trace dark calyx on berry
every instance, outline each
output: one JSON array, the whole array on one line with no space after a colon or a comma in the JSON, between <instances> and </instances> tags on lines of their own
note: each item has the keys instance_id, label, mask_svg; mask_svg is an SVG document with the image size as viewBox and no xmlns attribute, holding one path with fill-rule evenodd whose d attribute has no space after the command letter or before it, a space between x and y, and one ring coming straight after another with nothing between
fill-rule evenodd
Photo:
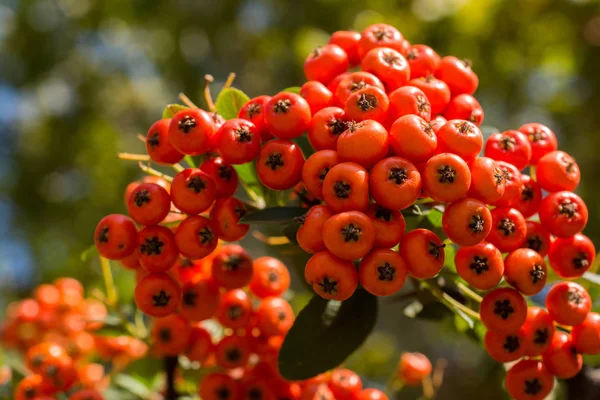
<instances>
[{"instance_id":1,"label":"dark calyx on berry","mask_svg":"<svg viewBox=\"0 0 600 400\"><path fill-rule=\"evenodd\" d=\"M178 123L178 129L186 134L190 132L192 129L196 127L196 122L195 118L185 115Z\"/></svg>"},{"instance_id":2,"label":"dark calyx on berry","mask_svg":"<svg viewBox=\"0 0 600 400\"><path fill-rule=\"evenodd\" d=\"M386 262L378 267L377 266L378 278L381 281L393 281L395 277L395 274L396 270L392 265L387 262Z\"/></svg>"},{"instance_id":3,"label":"dark calyx on berry","mask_svg":"<svg viewBox=\"0 0 600 400\"><path fill-rule=\"evenodd\" d=\"M156 295L152 295L153 305L156 307L163 307L167 306L170 302L170 298L172 298L163 290L162 290Z\"/></svg>"},{"instance_id":4,"label":"dark calyx on berry","mask_svg":"<svg viewBox=\"0 0 600 400\"><path fill-rule=\"evenodd\" d=\"M328 277L324 277L318 284L318 286L320 286L322 291L330 295L337 294L338 290L337 286L338 282L334 280L330 280Z\"/></svg>"},{"instance_id":5,"label":"dark calyx on berry","mask_svg":"<svg viewBox=\"0 0 600 400\"><path fill-rule=\"evenodd\" d=\"M145 204L150 203L151 199L151 197L150 193L146 190L141 190L137 192L136 192L134 196L134 203L139 207L143 206Z\"/></svg>"},{"instance_id":6,"label":"dark calyx on berry","mask_svg":"<svg viewBox=\"0 0 600 400\"><path fill-rule=\"evenodd\" d=\"M280 153L273 153L269 154L265 163L271 170L275 171L276 169L284 166L284 162L283 157Z\"/></svg>"},{"instance_id":7,"label":"dark calyx on berry","mask_svg":"<svg viewBox=\"0 0 600 400\"><path fill-rule=\"evenodd\" d=\"M162 252L164 244L156 235L150 238L146 238L144 243L140 247L141 253L149 256L154 254L159 256Z\"/></svg>"},{"instance_id":8,"label":"dark calyx on berry","mask_svg":"<svg viewBox=\"0 0 600 400\"><path fill-rule=\"evenodd\" d=\"M340 232L344 238L344 241L347 242L353 241L354 242L358 242L360 238L362 231L360 227L361 226L355 226L354 224L350 223L350 224L342 228Z\"/></svg>"},{"instance_id":9,"label":"dark calyx on berry","mask_svg":"<svg viewBox=\"0 0 600 400\"><path fill-rule=\"evenodd\" d=\"M515 311L510 301L511 300L506 299L504 300L499 300L495 302L494 309L493 313L497 315L500 317L505 320L507 320L514 312Z\"/></svg>"}]
</instances>

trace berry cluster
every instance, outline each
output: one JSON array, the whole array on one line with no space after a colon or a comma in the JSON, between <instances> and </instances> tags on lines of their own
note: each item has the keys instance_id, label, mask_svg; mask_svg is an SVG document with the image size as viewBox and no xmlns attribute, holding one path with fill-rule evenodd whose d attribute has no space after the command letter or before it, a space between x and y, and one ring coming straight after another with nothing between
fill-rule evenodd
<instances>
[{"instance_id":1,"label":"berry cluster","mask_svg":"<svg viewBox=\"0 0 600 400\"><path fill-rule=\"evenodd\" d=\"M111 361L115 370L123 369L129 363L146 355L148 347L142 341L127 336L109 337L96 335L107 315L107 309L101 301L91 298L84 298L84 290L80 282L71 278L61 278L50 284L42 284L35 289L34 296L9 305L7 309L7 316L2 326L1 335L2 344L9 348L17 349L25 354L26 365L31 374L22 379L16 387L14 394L15 400L49 400L59 393L67 393L69 400L103 400L100 392L108 386L109 379L102 364L90 361L96 358Z\"/></svg>"}]
</instances>

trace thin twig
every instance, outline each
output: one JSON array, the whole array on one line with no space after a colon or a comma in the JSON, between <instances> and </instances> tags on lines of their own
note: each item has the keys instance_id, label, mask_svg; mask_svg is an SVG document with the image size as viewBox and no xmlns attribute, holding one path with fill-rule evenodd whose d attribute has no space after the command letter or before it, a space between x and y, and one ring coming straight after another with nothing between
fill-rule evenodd
<instances>
[{"instance_id":1,"label":"thin twig","mask_svg":"<svg viewBox=\"0 0 600 400\"><path fill-rule=\"evenodd\" d=\"M214 78L211 74L206 74L205 77L204 95L207 106L210 112L214 112L216 111L216 107L213 101L210 91L210 85L213 81L214 83Z\"/></svg>"},{"instance_id":2,"label":"thin twig","mask_svg":"<svg viewBox=\"0 0 600 400\"><path fill-rule=\"evenodd\" d=\"M423 394L426 399L433 399L435 395L435 389L430 375L428 375L423 378L422 382Z\"/></svg>"},{"instance_id":3,"label":"thin twig","mask_svg":"<svg viewBox=\"0 0 600 400\"><path fill-rule=\"evenodd\" d=\"M174 170L178 172L180 172L184 170L185 169L182 165L178 164L173 164L171 165Z\"/></svg>"},{"instance_id":4,"label":"thin twig","mask_svg":"<svg viewBox=\"0 0 600 400\"><path fill-rule=\"evenodd\" d=\"M164 360L164 365L166 377L166 385L165 400L176 400L179 396L176 390L175 385L175 377L178 360L178 356L167 356Z\"/></svg>"},{"instance_id":5,"label":"thin twig","mask_svg":"<svg viewBox=\"0 0 600 400\"><path fill-rule=\"evenodd\" d=\"M122 160L139 161L149 161L151 156L144 154L124 153L118 153L118 158Z\"/></svg>"},{"instance_id":6,"label":"thin twig","mask_svg":"<svg viewBox=\"0 0 600 400\"><path fill-rule=\"evenodd\" d=\"M139 133L136 136L139 140L145 143L146 143L146 137Z\"/></svg>"},{"instance_id":7,"label":"thin twig","mask_svg":"<svg viewBox=\"0 0 600 400\"><path fill-rule=\"evenodd\" d=\"M469 316L478 320L481 320L479 313L473 310L459 302L451 296L443 291L438 287L434 287L425 281L422 281L423 286L430 290L431 293L450 309L455 308L459 309Z\"/></svg>"},{"instance_id":8,"label":"thin twig","mask_svg":"<svg viewBox=\"0 0 600 400\"><path fill-rule=\"evenodd\" d=\"M457 282L458 287L463 293L467 295L472 299L479 303L481 303L483 299L480 295L475 292L466 285L461 282Z\"/></svg>"},{"instance_id":9,"label":"thin twig","mask_svg":"<svg viewBox=\"0 0 600 400\"><path fill-rule=\"evenodd\" d=\"M237 75L233 72L231 72L228 76L227 80L225 83L223 87L223 90L227 89L231 87L236 76Z\"/></svg>"},{"instance_id":10,"label":"thin twig","mask_svg":"<svg viewBox=\"0 0 600 400\"><path fill-rule=\"evenodd\" d=\"M432 380L433 385L437 390L443 383L443 382L445 370L447 368L448 362L446 359L440 358L442 359L438 359L436 363L433 371Z\"/></svg>"},{"instance_id":11,"label":"thin twig","mask_svg":"<svg viewBox=\"0 0 600 400\"><path fill-rule=\"evenodd\" d=\"M138 167L144 172L150 175L160 177L170 182L174 179L170 176L162 173L154 169L149 166L145 165L141 162L138 162Z\"/></svg>"},{"instance_id":12,"label":"thin twig","mask_svg":"<svg viewBox=\"0 0 600 400\"><path fill-rule=\"evenodd\" d=\"M109 260L103 257L100 257L101 265L102 269L103 279L105 283L107 295L107 304L113 308L117 303L117 292L115 286L111 268Z\"/></svg>"}]
</instances>

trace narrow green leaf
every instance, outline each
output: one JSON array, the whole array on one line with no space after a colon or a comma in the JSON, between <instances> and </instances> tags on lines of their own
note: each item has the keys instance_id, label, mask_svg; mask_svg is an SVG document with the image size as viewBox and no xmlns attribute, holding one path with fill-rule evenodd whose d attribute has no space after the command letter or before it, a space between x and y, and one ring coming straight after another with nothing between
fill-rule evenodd
<instances>
[{"instance_id":1,"label":"narrow green leaf","mask_svg":"<svg viewBox=\"0 0 600 400\"><path fill-rule=\"evenodd\" d=\"M143 383L137 379L130 375L124 374L119 374L114 377L114 381L116 385L137 396L144 399L150 397L151 393L150 389Z\"/></svg>"},{"instance_id":2,"label":"narrow green leaf","mask_svg":"<svg viewBox=\"0 0 600 400\"><path fill-rule=\"evenodd\" d=\"M270 207L272 208L267 208L251 213L247 214L241 218L240 222L255 224L288 224L293 222L294 218L304 215L307 211L307 208L297 207Z\"/></svg>"},{"instance_id":3,"label":"narrow green leaf","mask_svg":"<svg viewBox=\"0 0 600 400\"><path fill-rule=\"evenodd\" d=\"M238 165L233 165L233 166L237 173L240 182L252 200L256 201L263 198L265 188L258 178L256 170L255 162L249 162L249 163Z\"/></svg>"},{"instance_id":4,"label":"narrow green leaf","mask_svg":"<svg viewBox=\"0 0 600 400\"><path fill-rule=\"evenodd\" d=\"M435 227L441 227L442 225L442 221L443 213L434 208L427 214L426 218L430 221L429 222Z\"/></svg>"},{"instance_id":5,"label":"narrow green leaf","mask_svg":"<svg viewBox=\"0 0 600 400\"><path fill-rule=\"evenodd\" d=\"M228 88L221 91L218 96L215 103L217 113L221 115L224 119L229 120L237 117L243 105L250 100L250 99L245 93L238 89L232 88Z\"/></svg>"},{"instance_id":6,"label":"narrow green leaf","mask_svg":"<svg viewBox=\"0 0 600 400\"><path fill-rule=\"evenodd\" d=\"M162 118L165 119L169 119L171 118L178 112L185 109L188 109L189 107L183 105L177 104L168 104L163 111Z\"/></svg>"},{"instance_id":7,"label":"narrow green leaf","mask_svg":"<svg viewBox=\"0 0 600 400\"><path fill-rule=\"evenodd\" d=\"M293 87L289 87L282 90L281 92L289 92L299 94L301 89L299 86L291 86Z\"/></svg>"},{"instance_id":8,"label":"narrow green leaf","mask_svg":"<svg viewBox=\"0 0 600 400\"><path fill-rule=\"evenodd\" d=\"M91 246L81 253L80 258L82 262L86 262L89 259L97 255L97 249L95 245L91 245Z\"/></svg>"},{"instance_id":9,"label":"narrow green leaf","mask_svg":"<svg viewBox=\"0 0 600 400\"><path fill-rule=\"evenodd\" d=\"M198 166L191 155L186 155L184 158L184 159L188 165L192 168L196 168Z\"/></svg>"},{"instance_id":10,"label":"narrow green leaf","mask_svg":"<svg viewBox=\"0 0 600 400\"><path fill-rule=\"evenodd\" d=\"M279 357L279 366L282 376L289 380L301 380L310 378L329 370L339 365L363 343L373 329L376 323L378 303L376 297L363 290L359 289L351 298L343 302L333 301L328 301L316 296L308 304L298 315L292 328L287 335L282 346Z\"/></svg>"}]
</instances>

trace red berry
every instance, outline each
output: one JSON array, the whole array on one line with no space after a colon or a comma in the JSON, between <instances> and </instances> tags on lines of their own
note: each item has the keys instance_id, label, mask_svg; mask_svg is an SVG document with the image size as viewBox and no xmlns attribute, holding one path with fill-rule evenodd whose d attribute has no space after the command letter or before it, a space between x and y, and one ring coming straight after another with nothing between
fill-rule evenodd
<instances>
[{"instance_id":1,"label":"red berry","mask_svg":"<svg viewBox=\"0 0 600 400\"><path fill-rule=\"evenodd\" d=\"M183 212L191 215L198 214L205 211L211 206L215 199L215 184L208 174L197 168L188 168L178 173L174 178L171 185L171 199L174 205Z\"/></svg>"},{"instance_id":2,"label":"red berry","mask_svg":"<svg viewBox=\"0 0 600 400\"><path fill-rule=\"evenodd\" d=\"M257 326L263 335L270 336L279 336L287 334L294 321L294 314L292 308L289 303L280 297L269 297L261 301L259 306L256 311Z\"/></svg>"},{"instance_id":3,"label":"red berry","mask_svg":"<svg viewBox=\"0 0 600 400\"><path fill-rule=\"evenodd\" d=\"M219 323L225 327L235 329L243 328L247 327L253 314L252 303L250 298L244 290L240 289L234 289L228 291L222 295L219 307L216 316Z\"/></svg>"},{"instance_id":4,"label":"red berry","mask_svg":"<svg viewBox=\"0 0 600 400\"><path fill-rule=\"evenodd\" d=\"M570 335L560 331L555 331L550 347L543 353L543 363L550 373L560 379L568 379L573 377L581 370L583 363L581 354L578 354Z\"/></svg>"},{"instance_id":5,"label":"red berry","mask_svg":"<svg viewBox=\"0 0 600 400\"><path fill-rule=\"evenodd\" d=\"M347 128L347 122L344 111L343 109L336 107L328 107L319 111L313 116L308 129L308 141L315 150L336 150L337 141L339 137Z\"/></svg>"},{"instance_id":6,"label":"red berry","mask_svg":"<svg viewBox=\"0 0 600 400\"><path fill-rule=\"evenodd\" d=\"M403 353L398 366L398 377L402 383L408 386L422 386L425 378L431 374L432 370L432 366L430 361L424 354L418 353Z\"/></svg>"},{"instance_id":7,"label":"red berry","mask_svg":"<svg viewBox=\"0 0 600 400\"><path fill-rule=\"evenodd\" d=\"M232 197L228 197L226 198L218 199L214 204L210 212L210 219L215 223L214 227L218 237L222 240L231 242L242 239L247 233L249 229L249 224L240 224L239 221L247 212L246 206L239 199Z\"/></svg>"},{"instance_id":8,"label":"red berry","mask_svg":"<svg viewBox=\"0 0 600 400\"><path fill-rule=\"evenodd\" d=\"M406 262L410 276L420 279L428 279L437 275L444 265L445 255L444 248L445 246L436 234L426 229L415 229L405 234L400 244L399 251L402 258Z\"/></svg>"},{"instance_id":9,"label":"red berry","mask_svg":"<svg viewBox=\"0 0 600 400\"><path fill-rule=\"evenodd\" d=\"M200 167L201 170L207 174L211 178L215 185L215 196L217 199L225 197L229 197L233 195L237 189L238 181L238 177L237 173L233 167L225 163L222 158L209 158L204 161Z\"/></svg>"},{"instance_id":10,"label":"red berry","mask_svg":"<svg viewBox=\"0 0 600 400\"><path fill-rule=\"evenodd\" d=\"M365 211L367 208L370 200L369 195L369 176L367 170L363 167L354 163L345 162L336 165L328 172L323 183L323 198L330 209L335 212L352 211L352 210Z\"/></svg>"},{"instance_id":11,"label":"red berry","mask_svg":"<svg viewBox=\"0 0 600 400\"><path fill-rule=\"evenodd\" d=\"M301 225L298 229L296 234L296 238L299 245L305 252L313 254L327 249L323 240L323 227L326 221L333 216L332 212L326 205L317 205L312 207L311 207L305 215L299 218Z\"/></svg>"},{"instance_id":12,"label":"red berry","mask_svg":"<svg viewBox=\"0 0 600 400\"><path fill-rule=\"evenodd\" d=\"M148 271L153 272L163 272L173 267L179 255L173 232L170 229L163 226L151 226L143 229L139 232L137 240L138 246L139 261L142 267Z\"/></svg>"},{"instance_id":13,"label":"red berry","mask_svg":"<svg viewBox=\"0 0 600 400\"><path fill-rule=\"evenodd\" d=\"M357 32L351 31L335 31L331 36L329 40L329 44L333 44L338 46L344 50L348 57L350 65L356 65L360 64L360 57L358 51L358 45L361 38L361 34Z\"/></svg>"},{"instance_id":14,"label":"red berry","mask_svg":"<svg viewBox=\"0 0 600 400\"><path fill-rule=\"evenodd\" d=\"M346 103L347 99L355 92L364 88L373 86L385 90L384 86L380 80L374 75L368 72L358 71L349 74L342 79L340 81L334 93L335 100L337 105L343 107Z\"/></svg>"},{"instance_id":15,"label":"red berry","mask_svg":"<svg viewBox=\"0 0 600 400\"><path fill-rule=\"evenodd\" d=\"M435 201L450 202L466 197L469 188L471 183L471 176L470 171L466 162L455 154L447 153L441 153L432 157L427 161L422 174L424 191L426 195L432 197Z\"/></svg>"},{"instance_id":16,"label":"red berry","mask_svg":"<svg viewBox=\"0 0 600 400\"><path fill-rule=\"evenodd\" d=\"M146 145L147 153L154 162L161 164L174 164L179 162L185 156L173 146L169 140L169 125L172 119L161 119L153 124L149 129L146 136Z\"/></svg>"},{"instance_id":17,"label":"red berry","mask_svg":"<svg viewBox=\"0 0 600 400\"><path fill-rule=\"evenodd\" d=\"M515 290L511 288L500 288L488 292L484 297L480 305L480 314L482 323L490 330L500 333L509 333L517 331L522 326L526 319L527 315L527 305L524 297Z\"/></svg>"},{"instance_id":18,"label":"red berry","mask_svg":"<svg viewBox=\"0 0 600 400\"><path fill-rule=\"evenodd\" d=\"M395 154L399 156L407 159L416 164L423 163L430 159L435 153L437 146L437 138L430 123L416 115L403 115L394 122L389 131L389 139L390 145Z\"/></svg>"},{"instance_id":19,"label":"red berry","mask_svg":"<svg viewBox=\"0 0 600 400\"><path fill-rule=\"evenodd\" d=\"M492 228L492 216L485 203L473 198L465 197L465 198L455 201L447 205L443 214L442 221L442 226L444 231L450 240L459 245L464 246L472 246L483 241L489 233Z\"/></svg>"},{"instance_id":20,"label":"red berry","mask_svg":"<svg viewBox=\"0 0 600 400\"><path fill-rule=\"evenodd\" d=\"M534 357L539 356L547 350L550 345L555 331L554 322L548 312L539 307L528 307L527 318L522 328L525 334L525 355L529 357Z\"/></svg>"},{"instance_id":21,"label":"red berry","mask_svg":"<svg viewBox=\"0 0 600 400\"><path fill-rule=\"evenodd\" d=\"M326 299L331 299L343 301L352 296L356 289L358 284L358 275L355 265L350 261L344 260L326 251L322 251L313 255L306 264L305 273L305 278L308 283L318 295Z\"/></svg>"},{"instance_id":22,"label":"red berry","mask_svg":"<svg viewBox=\"0 0 600 400\"><path fill-rule=\"evenodd\" d=\"M219 307L220 301L220 295L219 286L209 277L196 278L196 281L184 284L182 288L182 299L179 313L184 317L190 321L201 321L214 317Z\"/></svg>"},{"instance_id":23,"label":"red berry","mask_svg":"<svg viewBox=\"0 0 600 400\"><path fill-rule=\"evenodd\" d=\"M410 66L410 79L412 79L429 76L434 73L438 66L441 59L439 55L434 50L428 46L420 44L410 46L406 58Z\"/></svg>"},{"instance_id":24,"label":"red berry","mask_svg":"<svg viewBox=\"0 0 600 400\"><path fill-rule=\"evenodd\" d=\"M402 257L395 251L388 249L372 249L361 261L359 267L359 280L364 289L370 293L377 296L389 296L395 294L404 286L408 272L408 268Z\"/></svg>"},{"instance_id":25,"label":"red berry","mask_svg":"<svg viewBox=\"0 0 600 400\"><path fill-rule=\"evenodd\" d=\"M532 148L531 164L533 165L537 164L538 160L543 156L549 152L556 150L558 146L554 132L544 125L537 123L529 123L520 127L518 130L527 136Z\"/></svg>"},{"instance_id":26,"label":"red berry","mask_svg":"<svg viewBox=\"0 0 600 400\"><path fill-rule=\"evenodd\" d=\"M582 276L592 265L595 259L596 251L593 242L585 235L578 233L573 236L565 238L556 238L550 245L548 256L552 269L560 276L564 278L574 278Z\"/></svg>"},{"instance_id":27,"label":"red berry","mask_svg":"<svg viewBox=\"0 0 600 400\"><path fill-rule=\"evenodd\" d=\"M349 58L345 51L339 46L335 44L327 44L327 45L316 48L307 58L304 65L304 72L308 81L318 81L324 84L328 83L338 75L347 71L349 64Z\"/></svg>"},{"instance_id":28,"label":"red berry","mask_svg":"<svg viewBox=\"0 0 600 400\"><path fill-rule=\"evenodd\" d=\"M496 207L504 207L511 206L522 194L524 188L523 185L522 175L517 168L513 165L503 161L496 161L496 163L501 172L504 179L504 183L505 189L504 194L500 199L493 203Z\"/></svg>"},{"instance_id":29,"label":"red berry","mask_svg":"<svg viewBox=\"0 0 600 400\"><path fill-rule=\"evenodd\" d=\"M547 268L543 257L533 250L526 248L519 248L508 254L504 261L505 266L504 275L507 282L522 293L529 296L539 293L544 288L547 278Z\"/></svg>"},{"instance_id":30,"label":"red berry","mask_svg":"<svg viewBox=\"0 0 600 400\"><path fill-rule=\"evenodd\" d=\"M249 344L245 337L232 334L233 335L223 337L217 344L215 348L215 358L218 365L223 368L230 369L245 367L248 361L250 354L250 349Z\"/></svg>"},{"instance_id":31,"label":"red berry","mask_svg":"<svg viewBox=\"0 0 600 400\"><path fill-rule=\"evenodd\" d=\"M518 131L512 130L499 133L493 133L488 139L485 146L485 156L500 161L505 161L515 166L519 171L526 167L530 161L532 152L531 147L526 135Z\"/></svg>"},{"instance_id":32,"label":"red berry","mask_svg":"<svg viewBox=\"0 0 600 400\"><path fill-rule=\"evenodd\" d=\"M178 283L169 275L165 273L149 273L137 283L135 290L134 296L137 307L146 314L155 317L163 317L172 314L177 308L180 302L181 296L181 290Z\"/></svg>"},{"instance_id":33,"label":"red berry","mask_svg":"<svg viewBox=\"0 0 600 400\"><path fill-rule=\"evenodd\" d=\"M331 168L340 163L340 158L337 152L332 150L323 150L315 152L305 162L302 169L302 181L310 194L319 199L322 199L323 195L323 184L325 177Z\"/></svg>"},{"instance_id":34,"label":"red berry","mask_svg":"<svg viewBox=\"0 0 600 400\"><path fill-rule=\"evenodd\" d=\"M266 103L272 98L266 95L261 95L250 100L242 106L238 114L238 118L245 119L253 123L260 134L263 141L271 140L272 136L266 125L264 115Z\"/></svg>"},{"instance_id":35,"label":"red berry","mask_svg":"<svg viewBox=\"0 0 600 400\"><path fill-rule=\"evenodd\" d=\"M383 248L388 249L398 244L405 232L406 224L405 220L401 212L396 210L391 210L384 208L377 204L371 204L367 210L366 214L370 219L375 230L375 236L374 247Z\"/></svg>"},{"instance_id":36,"label":"red berry","mask_svg":"<svg viewBox=\"0 0 600 400\"><path fill-rule=\"evenodd\" d=\"M470 61L460 60L453 56L446 56L441 59L435 72L435 77L446 82L453 96L456 96L464 93L469 94L473 94L477 89L479 82L477 75L472 71Z\"/></svg>"},{"instance_id":37,"label":"red berry","mask_svg":"<svg viewBox=\"0 0 600 400\"><path fill-rule=\"evenodd\" d=\"M474 124L464 120L450 120L438 130L437 135L438 144L437 153L453 153L459 156L468 162L472 161L480 152L483 146L483 136L478 127Z\"/></svg>"},{"instance_id":38,"label":"red berry","mask_svg":"<svg viewBox=\"0 0 600 400\"><path fill-rule=\"evenodd\" d=\"M333 105L333 94L326 86L321 83L317 81L309 81L302 85L300 91L300 95L306 100L310 107L311 113L314 114L322 109Z\"/></svg>"},{"instance_id":39,"label":"red berry","mask_svg":"<svg viewBox=\"0 0 600 400\"><path fill-rule=\"evenodd\" d=\"M214 224L211 220L202 216L190 216L180 223L175 234L175 240L178 248L182 255L191 259L199 259L207 256L213 252L217 246L218 242L218 238Z\"/></svg>"},{"instance_id":40,"label":"red berry","mask_svg":"<svg viewBox=\"0 0 600 400\"><path fill-rule=\"evenodd\" d=\"M459 119L466 120L480 127L484 119L484 113L482 108L478 101L472 96L468 94L461 94L452 98L443 113L444 117L449 120L454 119Z\"/></svg>"},{"instance_id":41,"label":"red berry","mask_svg":"<svg viewBox=\"0 0 600 400\"><path fill-rule=\"evenodd\" d=\"M568 154L562 151L553 151L544 155L538 160L536 172L537 179L540 187L549 192L554 192L564 190L573 191L579 185L580 179L580 170L575 160Z\"/></svg>"},{"instance_id":42,"label":"red berry","mask_svg":"<svg viewBox=\"0 0 600 400\"><path fill-rule=\"evenodd\" d=\"M358 374L348 369L338 368L331 373L331 379L329 383L329 387L336 400L354 400L358 394L362 389L362 382Z\"/></svg>"},{"instance_id":43,"label":"red berry","mask_svg":"<svg viewBox=\"0 0 600 400\"><path fill-rule=\"evenodd\" d=\"M265 119L266 125L271 134L280 139L291 139L300 136L308 127L311 120L311 112L310 107L306 100L297 94L288 92L282 92L270 98L265 107Z\"/></svg>"},{"instance_id":44,"label":"red berry","mask_svg":"<svg viewBox=\"0 0 600 400\"><path fill-rule=\"evenodd\" d=\"M526 221L527 233L525 241L522 246L531 249L535 251L543 257L546 256L551 245L551 236L547 229L541 224L536 222L530 221Z\"/></svg>"},{"instance_id":45,"label":"red berry","mask_svg":"<svg viewBox=\"0 0 600 400\"><path fill-rule=\"evenodd\" d=\"M369 86L355 92L347 98L344 108L345 117L350 120L358 121L371 120L375 120L379 122L384 122L387 116L387 112L389 105L389 100L386 94L382 89L373 86Z\"/></svg>"},{"instance_id":46,"label":"red berry","mask_svg":"<svg viewBox=\"0 0 600 400\"><path fill-rule=\"evenodd\" d=\"M546 307L551 316L557 323L569 326L578 325L584 321L591 308L591 298L588 292L580 285L574 282L560 282L551 287L546 297Z\"/></svg>"},{"instance_id":47,"label":"red berry","mask_svg":"<svg viewBox=\"0 0 600 400\"><path fill-rule=\"evenodd\" d=\"M492 219L492 228L486 239L488 241L493 244L502 252L511 252L522 246L526 238L527 230L525 219L516 209L510 208L503 208L499 207L491 211Z\"/></svg>"},{"instance_id":48,"label":"red berry","mask_svg":"<svg viewBox=\"0 0 600 400\"><path fill-rule=\"evenodd\" d=\"M129 215L139 224L148 226L157 224L164 220L170 211L171 203L169 193L162 187L153 183L142 183L135 188L130 195L127 205Z\"/></svg>"},{"instance_id":49,"label":"red berry","mask_svg":"<svg viewBox=\"0 0 600 400\"><path fill-rule=\"evenodd\" d=\"M389 148L388 133L384 127L379 122L372 120L366 120L356 123L349 123L347 130L342 133L337 142L337 150L339 157L342 161L354 162L368 168L384 158L388 153Z\"/></svg>"},{"instance_id":50,"label":"red berry","mask_svg":"<svg viewBox=\"0 0 600 400\"><path fill-rule=\"evenodd\" d=\"M385 393L378 389L370 388L368 389L364 389L357 395L357 399L360 400L388 400L388 398L385 394Z\"/></svg>"},{"instance_id":51,"label":"red berry","mask_svg":"<svg viewBox=\"0 0 600 400\"><path fill-rule=\"evenodd\" d=\"M504 263L500 252L492 243L482 242L472 246L461 246L457 251L455 258L455 263L457 272L463 279L476 288L482 290L488 290L496 287L502 278L504 271Z\"/></svg>"},{"instance_id":52,"label":"red berry","mask_svg":"<svg viewBox=\"0 0 600 400\"><path fill-rule=\"evenodd\" d=\"M571 332L572 341L577 351L586 354L595 355L600 354L600 314L592 312L590 312L582 323L574 326Z\"/></svg>"},{"instance_id":53,"label":"red berry","mask_svg":"<svg viewBox=\"0 0 600 400\"><path fill-rule=\"evenodd\" d=\"M421 89L411 86L405 86L395 90L389 94L388 125L392 124L399 118L405 115L413 114L422 118L426 121L429 121L431 117L431 106L426 96Z\"/></svg>"},{"instance_id":54,"label":"red berry","mask_svg":"<svg viewBox=\"0 0 600 400\"><path fill-rule=\"evenodd\" d=\"M412 79L408 82L408 85L414 86L422 90L429 100L431 107L431 114L433 115L442 113L449 103L451 98L450 90L444 81L437 79L430 75L429 76Z\"/></svg>"},{"instance_id":55,"label":"red berry","mask_svg":"<svg viewBox=\"0 0 600 400\"><path fill-rule=\"evenodd\" d=\"M580 197L572 192L564 191L553 193L545 197L542 201L539 211L540 222L554 235L558 237L568 237L580 232L585 228L588 218L588 210L586 205Z\"/></svg>"},{"instance_id":56,"label":"red berry","mask_svg":"<svg viewBox=\"0 0 600 400\"><path fill-rule=\"evenodd\" d=\"M216 130L215 124L211 115L205 111L197 108L195 109L185 109L178 112L173 116L169 125L168 136L171 143L177 150L184 154L193 155L199 155L205 153L210 150L213 145L213 137Z\"/></svg>"},{"instance_id":57,"label":"red berry","mask_svg":"<svg viewBox=\"0 0 600 400\"><path fill-rule=\"evenodd\" d=\"M381 47L371 49L366 53L362 60L361 65L363 71L372 73L380 79L385 85L388 92L399 88L406 85L410 78L410 67L408 63L401 53L393 49Z\"/></svg>"},{"instance_id":58,"label":"red berry","mask_svg":"<svg viewBox=\"0 0 600 400\"><path fill-rule=\"evenodd\" d=\"M372 24L362 31L360 40L358 46L358 51L361 58L365 57L369 50L378 47L386 47L401 51L404 46L404 39L402 35L395 27L385 24Z\"/></svg>"},{"instance_id":59,"label":"red berry","mask_svg":"<svg viewBox=\"0 0 600 400\"><path fill-rule=\"evenodd\" d=\"M417 200L421 192L422 186L421 175L413 163L401 157L388 157L378 162L371 170L369 177L369 187L370 193L374 200L380 205L391 210L399 210L407 208Z\"/></svg>"},{"instance_id":60,"label":"red berry","mask_svg":"<svg viewBox=\"0 0 600 400\"><path fill-rule=\"evenodd\" d=\"M275 190L285 190L294 187L301 179L304 157L299 146L290 141L284 140L274 140L267 143L260 152L257 162L257 173L258 177L263 184L269 188Z\"/></svg>"},{"instance_id":61,"label":"red berry","mask_svg":"<svg viewBox=\"0 0 600 400\"><path fill-rule=\"evenodd\" d=\"M239 245L230 244L221 248L217 255L214 258L212 262L212 275L215 282L226 289L234 289L244 287L251 281L253 272L252 257Z\"/></svg>"},{"instance_id":62,"label":"red berry","mask_svg":"<svg viewBox=\"0 0 600 400\"><path fill-rule=\"evenodd\" d=\"M244 119L234 118L224 123L215 134L215 139L219 153L224 162L228 164L243 164L254 160L260 151L261 143L261 134L253 123Z\"/></svg>"},{"instance_id":63,"label":"red berry","mask_svg":"<svg viewBox=\"0 0 600 400\"><path fill-rule=\"evenodd\" d=\"M541 361L533 360L522 360L509 369L506 375L505 386L510 396L517 400L544 400L551 391L554 385L554 378Z\"/></svg>"},{"instance_id":64,"label":"red berry","mask_svg":"<svg viewBox=\"0 0 600 400\"><path fill-rule=\"evenodd\" d=\"M101 219L95 230L94 237L96 247L101 256L113 260L119 260L128 256L134 252L136 247L137 233L137 229L134 223L129 217L119 214L111 214Z\"/></svg>"},{"instance_id":65,"label":"red berry","mask_svg":"<svg viewBox=\"0 0 600 400\"><path fill-rule=\"evenodd\" d=\"M542 201L542 190L537 183L528 175L521 174L521 189L520 196L516 197L511 203L511 206L521 212L525 218L529 218L538 212L540 206Z\"/></svg>"},{"instance_id":66,"label":"red berry","mask_svg":"<svg viewBox=\"0 0 600 400\"><path fill-rule=\"evenodd\" d=\"M520 329L515 332L509 333L499 333L492 331L487 331L484 338L484 346L488 354L497 362L504 363L515 361L522 357L525 352L525 335L522 329Z\"/></svg>"},{"instance_id":67,"label":"red berry","mask_svg":"<svg viewBox=\"0 0 600 400\"><path fill-rule=\"evenodd\" d=\"M486 157L476 157L469 165L471 176L471 184L469 188L468 195L478 199L487 204L491 204L499 200L504 196L505 190L505 179L504 172L493 159Z\"/></svg>"}]
</instances>

